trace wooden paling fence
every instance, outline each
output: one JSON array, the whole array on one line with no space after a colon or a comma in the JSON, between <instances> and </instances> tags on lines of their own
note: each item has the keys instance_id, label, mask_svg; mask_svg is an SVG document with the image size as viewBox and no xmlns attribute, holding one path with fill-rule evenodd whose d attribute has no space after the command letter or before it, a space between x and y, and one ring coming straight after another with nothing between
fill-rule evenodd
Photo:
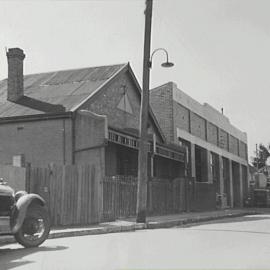
<instances>
[{"instance_id":1,"label":"wooden paling fence","mask_svg":"<svg viewBox=\"0 0 270 270\"><path fill-rule=\"evenodd\" d=\"M106 177L103 182L103 220L113 220L122 217L130 217L136 215L137 187L137 178L132 176L114 176L110 177ZM160 179L154 179L148 182L148 188L147 205L148 215L158 215L178 213L186 210L185 185L185 179L178 178L174 180Z\"/></svg>"},{"instance_id":2,"label":"wooden paling fence","mask_svg":"<svg viewBox=\"0 0 270 270\"><path fill-rule=\"evenodd\" d=\"M117 175L119 176L105 177L103 184L103 220L113 220L119 217L126 217L135 216L136 214L137 178L132 176L123 176Z\"/></svg>"},{"instance_id":3,"label":"wooden paling fence","mask_svg":"<svg viewBox=\"0 0 270 270\"><path fill-rule=\"evenodd\" d=\"M69 225L86 225L100 222L102 220L107 221L122 217L131 217L136 215L137 189L137 178L133 176L107 176L103 179L97 179L94 165L65 165L57 166L53 165L45 168L28 168L26 185L27 191L39 194L45 199L49 209L52 225L56 226ZM147 215L160 215L178 213L186 210L185 183L185 179L178 178L173 180L163 179L153 179L148 182L147 203Z\"/></svg>"},{"instance_id":4,"label":"wooden paling fence","mask_svg":"<svg viewBox=\"0 0 270 270\"><path fill-rule=\"evenodd\" d=\"M172 214L182 212L186 210L185 183L185 179L181 178L178 178L173 180L161 179L154 179L148 183L148 210L149 214L157 215Z\"/></svg>"},{"instance_id":5,"label":"wooden paling fence","mask_svg":"<svg viewBox=\"0 0 270 270\"><path fill-rule=\"evenodd\" d=\"M76 165L67 165L63 166L52 166L49 168L30 168L29 171L28 184L28 191L40 194L47 202L53 225L81 225L95 223L99 222L98 201L96 189L95 168L94 166L86 165L80 166Z\"/></svg>"}]
</instances>

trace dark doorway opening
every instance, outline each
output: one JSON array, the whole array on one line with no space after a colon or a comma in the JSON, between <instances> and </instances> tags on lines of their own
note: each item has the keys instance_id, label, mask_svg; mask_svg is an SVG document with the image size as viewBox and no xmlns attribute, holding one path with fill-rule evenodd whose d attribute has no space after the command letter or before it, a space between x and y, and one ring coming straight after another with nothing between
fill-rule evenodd
<instances>
[{"instance_id":1,"label":"dark doorway opening","mask_svg":"<svg viewBox=\"0 0 270 270\"><path fill-rule=\"evenodd\" d=\"M224 188L224 192L226 195L227 201L227 205L229 206L231 205L231 201L230 190L231 190L230 183L230 175L229 160L227 158L223 157L222 156L223 168L223 174Z\"/></svg>"},{"instance_id":2,"label":"dark doorway opening","mask_svg":"<svg viewBox=\"0 0 270 270\"><path fill-rule=\"evenodd\" d=\"M248 181L247 166L243 165L241 165L242 167L242 175L243 191L243 199L245 200L248 196Z\"/></svg>"},{"instance_id":3,"label":"dark doorway opening","mask_svg":"<svg viewBox=\"0 0 270 270\"><path fill-rule=\"evenodd\" d=\"M233 189L233 206L236 207L241 207L240 186L240 164L233 161L232 162L232 171Z\"/></svg>"},{"instance_id":4,"label":"dark doorway opening","mask_svg":"<svg viewBox=\"0 0 270 270\"><path fill-rule=\"evenodd\" d=\"M209 181L207 171L207 153L206 149L203 148L196 145L195 148L195 163L196 177L196 181L199 182L207 182Z\"/></svg>"},{"instance_id":5,"label":"dark doorway opening","mask_svg":"<svg viewBox=\"0 0 270 270\"><path fill-rule=\"evenodd\" d=\"M220 167L219 162L219 156L215 153L211 152L210 156L210 160L211 170L213 182L216 186L216 192L219 193L220 193L220 180L219 171Z\"/></svg>"}]
</instances>

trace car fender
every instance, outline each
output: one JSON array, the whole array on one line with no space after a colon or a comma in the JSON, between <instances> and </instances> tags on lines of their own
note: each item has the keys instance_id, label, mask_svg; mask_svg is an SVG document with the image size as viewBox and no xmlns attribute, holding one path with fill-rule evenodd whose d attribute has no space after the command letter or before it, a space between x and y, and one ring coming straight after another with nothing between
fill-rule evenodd
<instances>
[{"instance_id":1,"label":"car fender","mask_svg":"<svg viewBox=\"0 0 270 270\"><path fill-rule=\"evenodd\" d=\"M10 220L10 225L11 231L13 234L17 232L21 227L24 221L27 211L28 208L31 203L35 203L40 205L45 206L45 202L43 198L37 194L35 194L29 193L31 194L26 194L20 197L14 206L12 212Z\"/></svg>"}]
</instances>

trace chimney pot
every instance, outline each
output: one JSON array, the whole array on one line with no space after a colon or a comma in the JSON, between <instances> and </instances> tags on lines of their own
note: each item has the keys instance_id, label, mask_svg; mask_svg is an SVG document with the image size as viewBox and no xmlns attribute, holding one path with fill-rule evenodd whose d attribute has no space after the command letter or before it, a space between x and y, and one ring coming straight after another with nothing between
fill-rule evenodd
<instances>
[{"instance_id":1,"label":"chimney pot","mask_svg":"<svg viewBox=\"0 0 270 270\"><path fill-rule=\"evenodd\" d=\"M16 102L18 99L24 95L23 74L23 61L25 57L25 55L22 49L18 48L10 48L6 54L7 55L8 65L8 82L7 99L12 102Z\"/></svg>"}]
</instances>

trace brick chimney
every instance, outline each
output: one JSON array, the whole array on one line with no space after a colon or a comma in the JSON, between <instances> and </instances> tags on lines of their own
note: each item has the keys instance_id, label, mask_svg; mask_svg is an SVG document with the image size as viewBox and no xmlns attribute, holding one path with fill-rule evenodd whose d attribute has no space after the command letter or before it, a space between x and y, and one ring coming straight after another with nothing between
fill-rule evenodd
<instances>
[{"instance_id":1,"label":"brick chimney","mask_svg":"<svg viewBox=\"0 0 270 270\"><path fill-rule=\"evenodd\" d=\"M23 61L25 57L25 55L22 49L18 48L10 48L6 54L7 55L8 65L8 82L7 99L10 101L15 102L21 97L24 95L23 71Z\"/></svg>"}]
</instances>

